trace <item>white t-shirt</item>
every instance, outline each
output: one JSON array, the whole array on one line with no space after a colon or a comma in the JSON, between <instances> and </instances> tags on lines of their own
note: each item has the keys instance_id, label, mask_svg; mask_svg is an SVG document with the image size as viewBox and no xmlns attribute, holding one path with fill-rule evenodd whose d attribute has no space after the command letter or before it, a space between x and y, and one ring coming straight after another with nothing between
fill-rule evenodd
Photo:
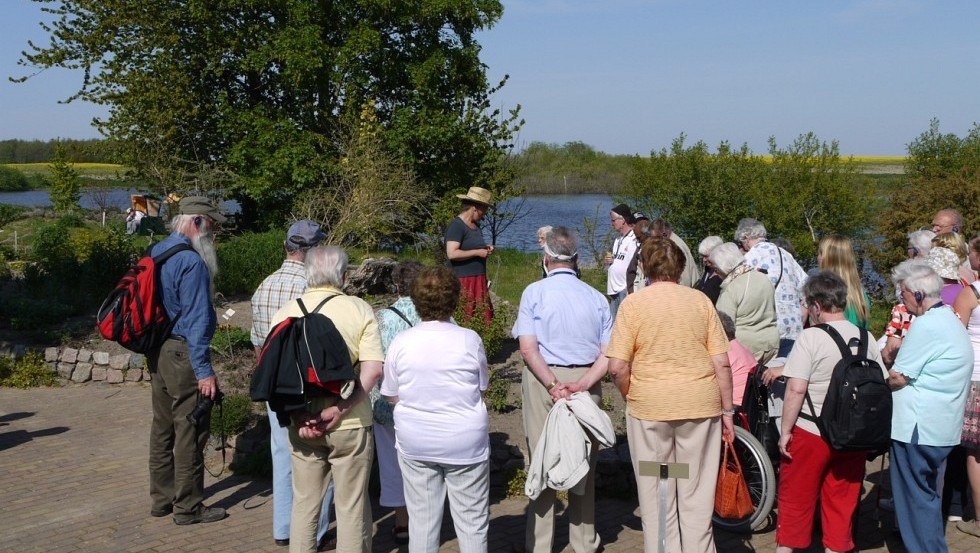
<instances>
[{"instance_id":1,"label":"white t-shirt","mask_svg":"<svg viewBox=\"0 0 980 553\"><path fill-rule=\"evenodd\" d=\"M629 265L635 254L638 244L634 234L631 229L627 235L618 237L615 241L612 250L612 262L608 269L607 282L607 295L615 295L622 291L626 290L627 286L626 276Z\"/></svg>"},{"instance_id":2,"label":"white t-shirt","mask_svg":"<svg viewBox=\"0 0 980 553\"><path fill-rule=\"evenodd\" d=\"M403 456L411 460L456 465L467 465L486 461L489 457L489 416L481 395L490 382L483 343L477 333L448 322L426 321L397 335L388 347L381 390L383 396L398 396L398 402L394 409L396 448Z\"/></svg>"},{"instance_id":3,"label":"white t-shirt","mask_svg":"<svg viewBox=\"0 0 980 553\"><path fill-rule=\"evenodd\" d=\"M831 336L822 329L813 327L803 330L796 341L786 361L783 376L787 378L792 377L808 380L808 391L814 407L816 416L820 415L834 369L841 358L840 350ZM838 331L846 343L859 335L859 328L848 321L833 321L828 324ZM887 378L888 374L884 367L879 350L876 346L875 338L869 333L867 353L868 359L875 361L882 367L883 377ZM819 430L815 423L799 416L796 425L809 432L819 435ZM800 413L810 414L810 408L805 399ZM851 350L856 353L856 347Z\"/></svg>"}]
</instances>

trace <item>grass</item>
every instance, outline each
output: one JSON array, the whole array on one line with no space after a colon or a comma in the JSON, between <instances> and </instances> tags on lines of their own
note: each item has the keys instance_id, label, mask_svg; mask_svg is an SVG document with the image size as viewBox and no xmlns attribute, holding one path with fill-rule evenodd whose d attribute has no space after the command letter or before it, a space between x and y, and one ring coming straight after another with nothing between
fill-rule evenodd
<instances>
[{"instance_id":1,"label":"grass","mask_svg":"<svg viewBox=\"0 0 980 553\"><path fill-rule=\"evenodd\" d=\"M126 172L129 168L125 166L117 164L97 163L76 163L72 165L78 173L80 177L99 177L116 176ZM44 177L50 177L52 173L51 163L21 163L19 164L5 164L5 166L18 170L27 175L38 175Z\"/></svg>"}]
</instances>

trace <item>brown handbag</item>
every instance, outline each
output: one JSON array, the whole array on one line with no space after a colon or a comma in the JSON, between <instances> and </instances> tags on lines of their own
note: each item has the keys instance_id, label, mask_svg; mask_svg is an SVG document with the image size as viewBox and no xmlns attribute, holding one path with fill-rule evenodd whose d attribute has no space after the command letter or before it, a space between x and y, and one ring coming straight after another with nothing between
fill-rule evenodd
<instances>
[{"instance_id":1,"label":"brown handbag","mask_svg":"<svg viewBox=\"0 0 980 553\"><path fill-rule=\"evenodd\" d=\"M739 460L735 452L733 442L723 438L724 453L719 471L717 484L714 510L719 517L730 519L740 519L749 516L755 509L744 478Z\"/></svg>"}]
</instances>

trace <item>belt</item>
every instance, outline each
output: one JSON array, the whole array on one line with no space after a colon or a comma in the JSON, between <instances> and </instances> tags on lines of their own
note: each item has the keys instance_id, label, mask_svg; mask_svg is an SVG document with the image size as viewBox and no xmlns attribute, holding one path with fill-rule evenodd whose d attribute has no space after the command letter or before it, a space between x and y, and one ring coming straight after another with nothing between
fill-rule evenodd
<instances>
[{"instance_id":1,"label":"belt","mask_svg":"<svg viewBox=\"0 0 980 553\"><path fill-rule=\"evenodd\" d=\"M557 365L553 364L548 366L559 368L575 369L576 368L585 368L593 366L590 364L568 365Z\"/></svg>"},{"instance_id":2,"label":"belt","mask_svg":"<svg viewBox=\"0 0 980 553\"><path fill-rule=\"evenodd\" d=\"M168 340L172 340L186 343L187 341L185 337L176 335L172 335L168 337Z\"/></svg>"}]
</instances>

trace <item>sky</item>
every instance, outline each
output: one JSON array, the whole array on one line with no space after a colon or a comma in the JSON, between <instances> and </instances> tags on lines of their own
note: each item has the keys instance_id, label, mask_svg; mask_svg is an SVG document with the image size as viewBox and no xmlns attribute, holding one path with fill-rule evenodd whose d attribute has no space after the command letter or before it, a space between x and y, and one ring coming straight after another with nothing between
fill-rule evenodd
<instances>
[{"instance_id":1,"label":"sky","mask_svg":"<svg viewBox=\"0 0 980 553\"><path fill-rule=\"evenodd\" d=\"M578 140L608 153L644 155L668 146L683 132L689 142L703 140L713 147L724 140L764 154L770 135L783 147L810 130L823 140L838 140L842 153L857 155L904 155L908 142L927 129L931 118L939 119L942 131L964 136L980 118L980 2L907 0L798 1L604 0L504 0L504 16L491 28L477 35L492 83L509 74L507 85L494 96L495 107L510 109L519 104L526 123L518 137L519 148L535 141L559 143ZM79 88L81 72L47 70L20 85L5 78L33 72L15 65L28 40L45 43L39 7L26 0L0 0L5 10L0 29L0 139L97 138L91 119L108 113L105 107L78 102L59 104Z\"/></svg>"}]
</instances>

